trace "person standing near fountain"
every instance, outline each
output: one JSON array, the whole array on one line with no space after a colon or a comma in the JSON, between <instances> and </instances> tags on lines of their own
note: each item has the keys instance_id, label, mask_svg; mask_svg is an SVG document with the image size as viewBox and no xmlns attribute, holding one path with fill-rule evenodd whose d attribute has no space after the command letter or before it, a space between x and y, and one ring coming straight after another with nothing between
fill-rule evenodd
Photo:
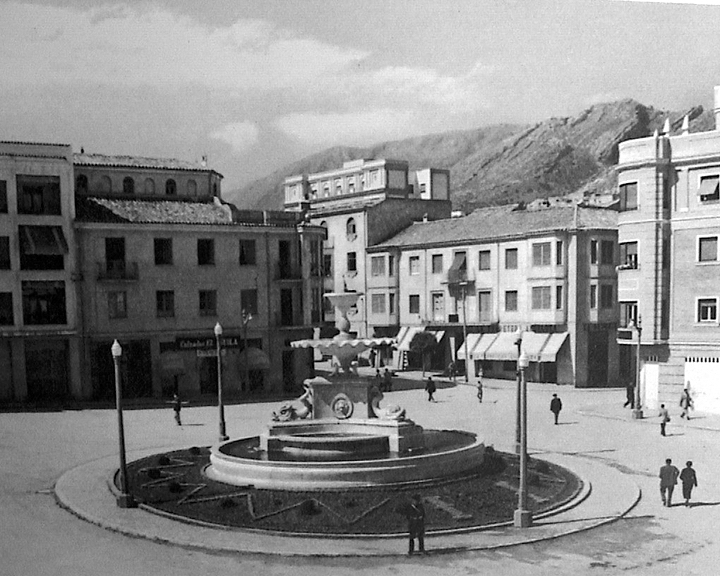
<instances>
[{"instance_id":1,"label":"person standing near fountain","mask_svg":"<svg viewBox=\"0 0 720 576\"><path fill-rule=\"evenodd\" d=\"M425 553L424 544L425 522L425 511L420 494L415 494L408 510L408 516L409 544L408 555L414 554L414 541L416 537L418 541L418 549L420 553Z\"/></svg>"}]
</instances>

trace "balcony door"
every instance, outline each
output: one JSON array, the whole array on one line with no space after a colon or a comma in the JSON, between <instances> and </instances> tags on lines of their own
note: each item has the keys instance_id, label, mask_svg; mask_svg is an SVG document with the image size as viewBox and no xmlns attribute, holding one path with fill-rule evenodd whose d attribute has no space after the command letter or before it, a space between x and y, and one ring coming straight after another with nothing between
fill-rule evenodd
<instances>
[{"instance_id":1,"label":"balcony door","mask_svg":"<svg viewBox=\"0 0 720 576\"><path fill-rule=\"evenodd\" d=\"M436 322L445 322L445 314L444 293L432 293L432 306L433 320Z\"/></svg>"},{"instance_id":2,"label":"balcony door","mask_svg":"<svg viewBox=\"0 0 720 576\"><path fill-rule=\"evenodd\" d=\"M125 246L125 237L115 237L113 238L105 238L105 249L106 271L109 273L113 272L122 273L125 268L125 261L126 257Z\"/></svg>"}]
</instances>

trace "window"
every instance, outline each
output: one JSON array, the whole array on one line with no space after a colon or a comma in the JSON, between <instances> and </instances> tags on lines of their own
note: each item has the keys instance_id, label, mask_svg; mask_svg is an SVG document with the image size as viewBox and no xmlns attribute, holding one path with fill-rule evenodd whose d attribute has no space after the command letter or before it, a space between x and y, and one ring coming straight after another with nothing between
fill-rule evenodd
<instances>
[{"instance_id":1,"label":"window","mask_svg":"<svg viewBox=\"0 0 720 576\"><path fill-rule=\"evenodd\" d=\"M395 273L395 258L393 255L389 255L388 258L388 274L391 278L395 276L394 271Z\"/></svg>"},{"instance_id":2,"label":"window","mask_svg":"<svg viewBox=\"0 0 720 576\"><path fill-rule=\"evenodd\" d=\"M559 285L557 286L556 287L556 309L560 311L563 307L563 286Z\"/></svg>"},{"instance_id":3,"label":"window","mask_svg":"<svg viewBox=\"0 0 720 576\"><path fill-rule=\"evenodd\" d=\"M52 215L61 215L60 176L43 176L17 175L16 179L17 189L17 209L19 214Z\"/></svg>"},{"instance_id":4,"label":"window","mask_svg":"<svg viewBox=\"0 0 720 576\"><path fill-rule=\"evenodd\" d=\"M620 264L622 268L629 269L638 269L638 243L636 242L627 242L619 244L620 258Z\"/></svg>"},{"instance_id":5,"label":"window","mask_svg":"<svg viewBox=\"0 0 720 576\"><path fill-rule=\"evenodd\" d=\"M385 274L385 256L371 256L371 274L373 277L384 276Z\"/></svg>"},{"instance_id":6,"label":"window","mask_svg":"<svg viewBox=\"0 0 720 576\"><path fill-rule=\"evenodd\" d=\"M356 252L347 252L347 272L357 272L357 257Z\"/></svg>"},{"instance_id":7,"label":"window","mask_svg":"<svg viewBox=\"0 0 720 576\"><path fill-rule=\"evenodd\" d=\"M411 256L409 259L409 275L419 275L420 271L420 260L419 256Z\"/></svg>"},{"instance_id":8,"label":"window","mask_svg":"<svg viewBox=\"0 0 720 576\"><path fill-rule=\"evenodd\" d=\"M217 294L216 290L199 290L199 312L200 316L215 316L217 312Z\"/></svg>"},{"instance_id":9,"label":"window","mask_svg":"<svg viewBox=\"0 0 720 576\"><path fill-rule=\"evenodd\" d=\"M357 232L356 227L356 223L354 218L349 218L346 223L346 232L348 239L355 239Z\"/></svg>"},{"instance_id":10,"label":"window","mask_svg":"<svg viewBox=\"0 0 720 576\"><path fill-rule=\"evenodd\" d=\"M717 298L702 298L697 300L697 322L717 322Z\"/></svg>"},{"instance_id":11,"label":"window","mask_svg":"<svg viewBox=\"0 0 720 576\"><path fill-rule=\"evenodd\" d=\"M342 183L340 179L336 179L335 182L335 191L336 195L341 195L343 194Z\"/></svg>"},{"instance_id":12,"label":"window","mask_svg":"<svg viewBox=\"0 0 720 576\"><path fill-rule=\"evenodd\" d=\"M438 274L443 272L443 256L440 254L434 254L431 259L432 265L432 273Z\"/></svg>"},{"instance_id":13,"label":"window","mask_svg":"<svg viewBox=\"0 0 720 576\"><path fill-rule=\"evenodd\" d=\"M701 177L700 182L700 186L698 192L700 202L712 202L720 200L720 176L707 176L705 177Z\"/></svg>"},{"instance_id":14,"label":"window","mask_svg":"<svg viewBox=\"0 0 720 576\"><path fill-rule=\"evenodd\" d=\"M156 317L174 317L174 291L156 291Z\"/></svg>"},{"instance_id":15,"label":"window","mask_svg":"<svg viewBox=\"0 0 720 576\"><path fill-rule=\"evenodd\" d=\"M14 325L13 303L12 292L0 292L0 325Z\"/></svg>"},{"instance_id":16,"label":"window","mask_svg":"<svg viewBox=\"0 0 720 576\"><path fill-rule=\"evenodd\" d=\"M385 314L385 294L371 294L371 310L373 314Z\"/></svg>"},{"instance_id":17,"label":"window","mask_svg":"<svg viewBox=\"0 0 720 576\"><path fill-rule=\"evenodd\" d=\"M144 190L145 194L150 195L154 195L155 193L155 183L153 179L151 178L146 178L144 182Z\"/></svg>"},{"instance_id":18,"label":"window","mask_svg":"<svg viewBox=\"0 0 720 576\"><path fill-rule=\"evenodd\" d=\"M480 322L489 322L492 317L492 295L491 291L488 290L484 291L478 291L478 318Z\"/></svg>"},{"instance_id":19,"label":"window","mask_svg":"<svg viewBox=\"0 0 720 576\"><path fill-rule=\"evenodd\" d=\"M332 255L328 254L323 254L323 277L332 277L333 273L333 259Z\"/></svg>"},{"instance_id":20,"label":"window","mask_svg":"<svg viewBox=\"0 0 720 576\"><path fill-rule=\"evenodd\" d=\"M24 325L32 325L67 324L66 313L65 288L64 281L23 281L22 286L23 318Z\"/></svg>"},{"instance_id":21,"label":"window","mask_svg":"<svg viewBox=\"0 0 720 576\"><path fill-rule=\"evenodd\" d=\"M353 194L355 191L355 178L353 175L352 177L348 177L347 182L347 190L348 194Z\"/></svg>"},{"instance_id":22,"label":"window","mask_svg":"<svg viewBox=\"0 0 720 576\"><path fill-rule=\"evenodd\" d=\"M420 310L420 296L416 294L411 294L413 295L409 295L409 314L419 314Z\"/></svg>"},{"instance_id":23,"label":"window","mask_svg":"<svg viewBox=\"0 0 720 576\"><path fill-rule=\"evenodd\" d=\"M638 315L638 306L637 302L631 301L625 302L620 302L620 320L621 326L628 326L632 322L636 322Z\"/></svg>"},{"instance_id":24,"label":"window","mask_svg":"<svg viewBox=\"0 0 720 576\"><path fill-rule=\"evenodd\" d=\"M389 293L388 296L389 296L388 303L388 310L389 314L395 314L396 312L396 294L394 293Z\"/></svg>"},{"instance_id":25,"label":"window","mask_svg":"<svg viewBox=\"0 0 720 576\"><path fill-rule=\"evenodd\" d=\"M590 288L590 309L597 309L597 285L591 285Z\"/></svg>"},{"instance_id":26,"label":"window","mask_svg":"<svg viewBox=\"0 0 720 576\"><path fill-rule=\"evenodd\" d=\"M518 292L515 290L511 291L505 291L505 311L518 311Z\"/></svg>"},{"instance_id":27,"label":"window","mask_svg":"<svg viewBox=\"0 0 720 576\"><path fill-rule=\"evenodd\" d=\"M249 240L241 239L239 242L239 263L241 266L248 265L256 265L256 240Z\"/></svg>"},{"instance_id":28,"label":"window","mask_svg":"<svg viewBox=\"0 0 720 576\"><path fill-rule=\"evenodd\" d=\"M246 313L256 315L258 314L258 304L257 289L245 289L241 291L241 309L245 311Z\"/></svg>"},{"instance_id":29,"label":"window","mask_svg":"<svg viewBox=\"0 0 720 576\"><path fill-rule=\"evenodd\" d=\"M0 236L0 269L10 270L11 266L10 253L9 240L9 236Z\"/></svg>"},{"instance_id":30,"label":"window","mask_svg":"<svg viewBox=\"0 0 720 576\"><path fill-rule=\"evenodd\" d=\"M197 244L197 251L198 265L215 265L214 239L198 239Z\"/></svg>"},{"instance_id":31,"label":"window","mask_svg":"<svg viewBox=\"0 0 720 576\"><path fill-rule=\"evenodd\" d=\"M564 257L563 256L563 241L556 241L556 265L558 266L562 266L563 264Z\"/></svg>"},{"instance_id":32,"label":"window","mask_svg":"<svg viewBox=\"0 0 720 576\"><path fill-rule=\"evenodd\" d=\"M590 263L593 264L597 264L598 262L598 241L594 239L590 241Z\"/></svg>"},{"instance_id":33,"label":"window","mask_svg":"<svg viewBox=\"0 0 720 576\"><path fill-rule=\"evenodd\" d=\"M717 261L718 259L717 255L718 237L702 237L698 239L698 261L701 262Z\"/></svg>"},{"instance_id":34,"label":"window","mask_svg":"<svg viewBox=\"0 0 720 576\"><path fill-rule=\"evenodd\" d=\"M505 269L518 269L518 248L510 248L505 250Z\"/></svg>"},{"instance_id":35,"label":"window","mask_svg":"<svg viewBox=\"0 0 720 576\"><path fill-rule=\"evenodd\" d=\"M613 285L608 284L604 284L600 286L600 307L603 309L609 309L613 308L614 304L614 292Z\"/></svg>"},{"instance_id":36,"label":"window","mask_svg":"<svg viewBox=\"0 0 720 576\"><path fill-rule=\"evenodd\" d=\"M378 170L372 170L370 173L370 185L372 186L376 186L380 184L380 171Z\"/></svg>"},{"instance_id":37,"label":"window","mask_svg":"<svg viewBox=\"0 0 720 576\"><path fill-rule=\"evenodd\" d=\"M551 263L551 242L544 242L542 243L534 243L532 247L533 249L533 266L549 266Z\"/></svg>"},{"instance_id":38,"label":"window","mask_svg":"<svg viewBox=\"0 0 720 576\"><path fill-rule=\"evenodd\" d=\"M177 187L176 183L174 179L169 179L166 181L165 188L165 194L168 195L172 196L176 195L177 191Z\"/></svg>"},{"instance_id":39,"label":"window","mask_svg":"<svg viewBox=\"0 0 720 576\"><path fill-rule=\"evenodd\" d=\"M190 179L187 183L187 190L188 196L192 197L196 197L198 192L196 180Z\"/></svg>"},{"instance_id":40,"label":"window","mask_svg":"<svg viewBox=\"0 0 720 576\"><path fill-rule=\"evenodd\" d=\"M134 194L135 190L135 183L133 178L129 177L125 177L123 180L123 193L129 195Z\"/></svg>"},{"instance_id":41,"label":"window","mask_svg":"<svg viewBox=\"0 0 720 576\"><path fill-rule=\"evenodd\" d=\"M551 309L551 286L543 286L541 287L532 287L532 308L537 310L544 309Z\"/></svg>"},{"instance_id":42,"label":"window","mask_svg":"<svg viewBox=\"0 0 720 576\"><path fill-rule=\"evenodd\" d=\"M638 206L638 194L637 183L626 183L619 186L620 211L636 210Z\"/></svg>"},{"instance_id":43,"label":"window","mask_svg":"<svg viewBox=\"0 0 720 576\"><path fill-rule=\"evenodd\" d=\"M154 253L155 265L172 265L173 263L172 239L166 238L156 238L154 241Z\"/></svg>"},{"instance_id":44,"label":"window","mask_svg":"<svg viewBox=\"0 0 720 576\"><path fill-rule=\"evenodd\" d=\"M3 180L0 180L0 213L8 213L7 190L7 181Z\"/></svg>"},{"instance_id":45,"label":"window","mask_svg":"<svg viewBox=\"0 0 720 576\"><path fill-rule=\"evenodd\" d=\"M610 240L601 240L601 259L600 263L603 265L613 265L615 261L614 256L614 242Z\"/></svg>"},{"instance_id":46,"label":"window","mask_svg":"<svg viewBox=\"0 0 720 576\"><path fill-rule=\"evenodd\" d=\"M81 174L76 177L75 188L76 193L81 194L86 194L88 191L88 179L86 175Z\"/></svg>"},{"instance_id":47,"label":"window","mask_svg":"<svg viewBox=\"0 0 720 576\"><path fill-rule=\"evenodd\" d=\"M64 254L68 253L68 246L60 226L19 226L20 268L24 270L64 270Z\"/></svg>"},{"instance_id":48,"label":"window","mask_svg":"<svg viewBox=\"0 0 720 576\"><path fill-rule=\"evenodd\" d=\"M108 317L111 319L120 319L127 318L127 295L125 291L112 291L108 293Z\"/></svg>"},{"instance_id":49,"label":"window","mask_svg":"<svg viewBox=\"0 0 720 576\"><path fill-rule=\"evenodd\" d=\"M99 180L99 192L103 194L112 194L112 181L110 177L104 174Z\"/></svg>"},{"instance_id":50,"label":"window","mask_svg":"<svg viewBox=\"0 0 720 576\"><path fill-rule=\"evenodd\" d=\"M481 250L478 254L478 270L490 270L491 267L490 252L489 250Z\"/></svg>"}]
</instances>

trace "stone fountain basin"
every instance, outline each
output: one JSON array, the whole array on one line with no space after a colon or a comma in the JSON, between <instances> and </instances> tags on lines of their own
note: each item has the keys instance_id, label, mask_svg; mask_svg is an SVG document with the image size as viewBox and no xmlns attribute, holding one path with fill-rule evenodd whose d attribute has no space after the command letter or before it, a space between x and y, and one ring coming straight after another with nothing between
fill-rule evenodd
<instances>
[{"instance_id":1,"label":"stone fountain basin","mask_svg":"<svg viewBox=\"0 0 720 576\"><path fill-rule=\"evenodd\" d=\"M390 452L384 455L367 455L337 454L331 459L316 461L282 451L276 455L261 449L259 437L233 440L211 448L210 465L204 470L207 476L218 481L241 486L252 485L257 488L308 491L323 489L339 489L388 485L397 485L454 478L472 473L483 462L484 446L473 434L461 431L445 431L429 430L424 432L425 448L421 452L412 451L404 453Z\"/></svg>"},{"instance_id":2,"label":"stone fountain basin","mask_svg":"<svg viewBox=\"0 0 720 576\"><path fill-rule=\"evenodd\" d=\"M291 435L277 435L267 439L266 445L269 452L283 451L289 454L296 454L299 458L324 460L331 459L343 459L349 456L355 457L359 455L386 454L390 452L388 436L384 435L375 435L326 431L324 432L303 432Z\"/></svg>"}]
</instances>

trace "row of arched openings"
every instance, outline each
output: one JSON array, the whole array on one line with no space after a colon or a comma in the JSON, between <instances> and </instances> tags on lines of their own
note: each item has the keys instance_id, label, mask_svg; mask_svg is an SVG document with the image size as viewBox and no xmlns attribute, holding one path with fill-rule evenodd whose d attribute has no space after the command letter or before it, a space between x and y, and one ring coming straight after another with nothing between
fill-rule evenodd
<instances>
[{"instance_id":1,"label":"row of arched openings","mask_svg":"<svg viewBox=\"0 0 720 576\"><path fill-rule=\"evenodd\" d=\"M113 191L111 178L105 175L100 178L98 188L94 192L102 194L111 194ZM134 195L136 192L136 182L134 178L130 177L124 177L122 184L122 193L125 195ZM81 174L76 177L76 193L88 193L89 189L88 179L86 175ZM156 187L155 180L151 178L145 178L143 185L143 193L146 195L156 195ZM173 196L177 194L177 182L173 179L167 179L165 182L165 195L169 196ZM196 181L191 179L187 183L187 195L192 196L197 196L197 185Z\"/></svg>"}]
</instances>

